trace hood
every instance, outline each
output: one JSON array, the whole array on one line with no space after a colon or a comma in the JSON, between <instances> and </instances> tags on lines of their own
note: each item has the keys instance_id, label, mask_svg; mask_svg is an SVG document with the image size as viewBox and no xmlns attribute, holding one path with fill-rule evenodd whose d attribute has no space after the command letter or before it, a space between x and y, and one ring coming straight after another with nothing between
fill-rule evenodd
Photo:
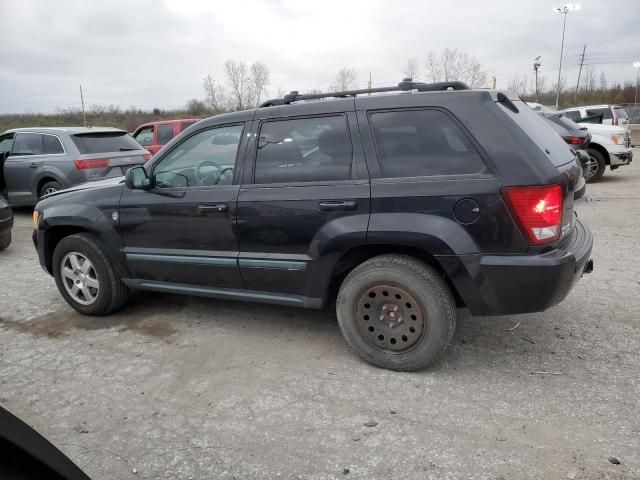
<instances>
[{"instance_id":1,"label":"hood","mask_svg":"<svg viewBox=\"0 0 640 480\"><path fill-rule=\"evenodd\" d=\"M91 189L96 189L114 186L120 184L124 184L124 176L122 176L109 178L104 180L88 182L76 185L67 189L61 190L42 197L44 199L52 198L59 195L67 193L72 192Z\"/></svg>"},{"instance_id":2,"label":"hood","mask_svg":"<svg viewBox=\"0 0 640 480\"><path fill-rule=\"evenodd\" d=\"M627 129L623 127L615 125L594 124L584 123L578 123L582 127L586 127L589 132L596 133L604 134L605 135L610 134L614 134L623 135L627 133Z\"/></svg>"}]
</instances>

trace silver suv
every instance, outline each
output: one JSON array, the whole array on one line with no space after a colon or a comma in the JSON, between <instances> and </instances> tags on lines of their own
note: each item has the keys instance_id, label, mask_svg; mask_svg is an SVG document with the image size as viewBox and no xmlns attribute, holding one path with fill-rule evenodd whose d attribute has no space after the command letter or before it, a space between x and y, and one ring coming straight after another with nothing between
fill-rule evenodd
<instances>
[{"instance_id":1,"label":"silver suv","mask_svg":"<svg viewBox=\"0 0 640 480\"><path fill-rule=\"evenodd\" d=\"M34 206L40 197L81 183L122 176L130 166L142 164L150 158L150 153L141 146L124 130L106 127L66 127L62 128L23 128L8 130L0 136L0 193L6 197L12 206Z\"/></svg>"}]
</instances>

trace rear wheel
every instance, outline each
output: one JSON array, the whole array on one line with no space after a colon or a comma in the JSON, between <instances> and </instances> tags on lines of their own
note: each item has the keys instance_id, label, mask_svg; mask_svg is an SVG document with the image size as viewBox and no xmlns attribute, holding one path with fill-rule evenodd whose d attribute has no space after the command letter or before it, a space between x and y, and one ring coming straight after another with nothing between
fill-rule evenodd
<instances>
[{"instance_id":1,"label":"rear wheel","mask_svg":"<svg viewBox=\"0 0 640 480\"><path fill-rule=\"evenodd\" d=\"M42 185L39 192L39 198L49 194L54 193L58 191L63 189L62 185L59 182L55 181L49 181Z\"/></svg>"},{"instance_id":2,"label":"rear wheel","mask_svg":"<svg viewBox=\"0 0 640 480\"><path fill-rule=\"evenodd\" d=\"M346 341L357 354L373 365L394 370L410 371L427 367L440 357L449 343L455 330L456 314L454 299L449 289L438 273L427 265L409 256L397 255L383 255L369 260L355 268L347 277L341 286L336 305L338 321Z\"/></svg>"},{"instance_id":3,"label":"rear wheel","mask_svg":"<svg viewBox=\"0 0 640 480\"><path fill-rule=\"evenodd\" d=\"M605 173L606 165L606 160L603 154L597 150L592 149L588 149L587 151L590 158L590 166L587 178L587 183L594 183L600 180Z\"/></svg>"},{"instance_id":4,"label":"rear wheel","mask_svg":"<svg viewBox=\"0 0 640 480\"><path fill-rule=\"evenodd\" d=\"M81 313L91 315L106 315L124 306L128 298L129 290L121 281L101 247L96 243L94 238L87 234L76 234L65 238L57 245L53 255L53 271L58 289L69 305Z\"/></svg>"}]
</instances>

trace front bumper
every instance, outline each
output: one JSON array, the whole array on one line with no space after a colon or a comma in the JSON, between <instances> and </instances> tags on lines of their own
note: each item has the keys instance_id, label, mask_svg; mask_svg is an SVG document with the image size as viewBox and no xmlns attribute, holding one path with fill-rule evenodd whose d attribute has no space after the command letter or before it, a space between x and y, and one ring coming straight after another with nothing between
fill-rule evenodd
<instances>
[{"instance_id":1,"label":"front bumper","mask_svg":"<svg viewBox=\"0 0 640 480\"><path fill-rule=\"evenodd\" d=\"M5 236L9 236L13 225L13 217L11 209L7 207L4 209L0 209L0 238L4 238Z\"/></svg>"},{"instance_id":2,"label":"front bumper","mask_svg":"<svg viewBox=\"0 0 640 480\"><path fill-rule=\"evenodd\" d=\"M590 259L593 241L590 231L576 219L576 226L559 247L546 253L537 255L467 255L456 257L462 262L456 267L453 261L445 267L461 298L473 315L500 315L538 312L543 311L561 302L584 273L589 273L593 268L593 263Z\"/></svg>"},{"instance_id":3,"label":"front bumper","mask_svg":"<svg viewBox=\"0 0 640 480\"><path fill-rule=\"evenodd\" d=\"M633 159L633 155L632 150L628 149L630 150L619 152L612 152L610 155L610 165L612 168L624 165L629 165Z\"/></svg>"},{"instance_id":4,"label":"front bumper","mask_svg":"<svg viewBox=\"0 0 640 480\"><path fill-rule=\"evenodd\" d=\"M46 258L44 250L44 232L40 229L34 229L32 235L32 239L37 253L39 262L44 271L49 274L52 275L51 265L46 265Z\"/></svg>"}]
</instances>

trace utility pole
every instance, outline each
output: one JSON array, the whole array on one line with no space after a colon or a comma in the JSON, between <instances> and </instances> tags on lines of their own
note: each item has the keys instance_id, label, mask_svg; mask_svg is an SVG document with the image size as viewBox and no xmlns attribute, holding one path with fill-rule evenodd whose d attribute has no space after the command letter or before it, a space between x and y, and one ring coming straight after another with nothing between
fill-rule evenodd
<instances>
[{"instance_id":1,"label":"utility pole","mask_svg":"<svg viewBox=\"0 0 640 480\"><path fill-rule=\"evenodd\" d=\"M637 106L638 92L638 85L640 78L640 62L637 61L632 63L637 72L636 79L636 85L634 102L635 106Z\"/></svg>"},{"instance_id":2,"label":"utility pole","mask_svg":"<svg viewBox=\"0 0 640 480\"><path fill-rule=\"evenodd\" d=\"M494 75L492 78L492 89L495 90L496 88L496 78Z\"/></svg>"},{"instance_id":3,"label":"utility pole","mask_svg":"<svg viewBox=\"0 0 640 480\"><path fill-rule=\"evenodd\" d=\"M82 109L83 121L83 123L85 127L87 126L85 110L83 94L82 87L80 83L80 93Z\"/></svg>"},{"instance_id":4,"label":"utility pole","mask_svg":"<svg viewBox=\"0 0 640 480\"><path fill-rule=\"evenodd\" d=\"M577 101L578 92L579 88L579 84L581 76L581 73L584 61L586 48L586 43L583 48L583 52L580 56L580 64L579 71L576 88L574 100L576 103Z\"/></svg>"},{"instance_id":5,"label":"utility pole","mask_svg":"<svg viewBox=\"0 0 640 480\"><path fill-rule=\"evenodd\" d=\"M538 101L538 69L541 65L540 61L541 57L542 56L539 56L534 59L533 69L534 67L535 79L535 98L536 104Z\"/></svg>"},{"instance_id":6,"label":"utility pole","mask_svg":"<svg viewBox=\"0 0 640 480\"><path fill-rule=\"evenodd\" d=\"M371 90L372 88L372 76L371 72L369 72L368 89ZM371 92L369 92L368 94L370 97L371 93Z\"/></svg>"}]
</instances>

